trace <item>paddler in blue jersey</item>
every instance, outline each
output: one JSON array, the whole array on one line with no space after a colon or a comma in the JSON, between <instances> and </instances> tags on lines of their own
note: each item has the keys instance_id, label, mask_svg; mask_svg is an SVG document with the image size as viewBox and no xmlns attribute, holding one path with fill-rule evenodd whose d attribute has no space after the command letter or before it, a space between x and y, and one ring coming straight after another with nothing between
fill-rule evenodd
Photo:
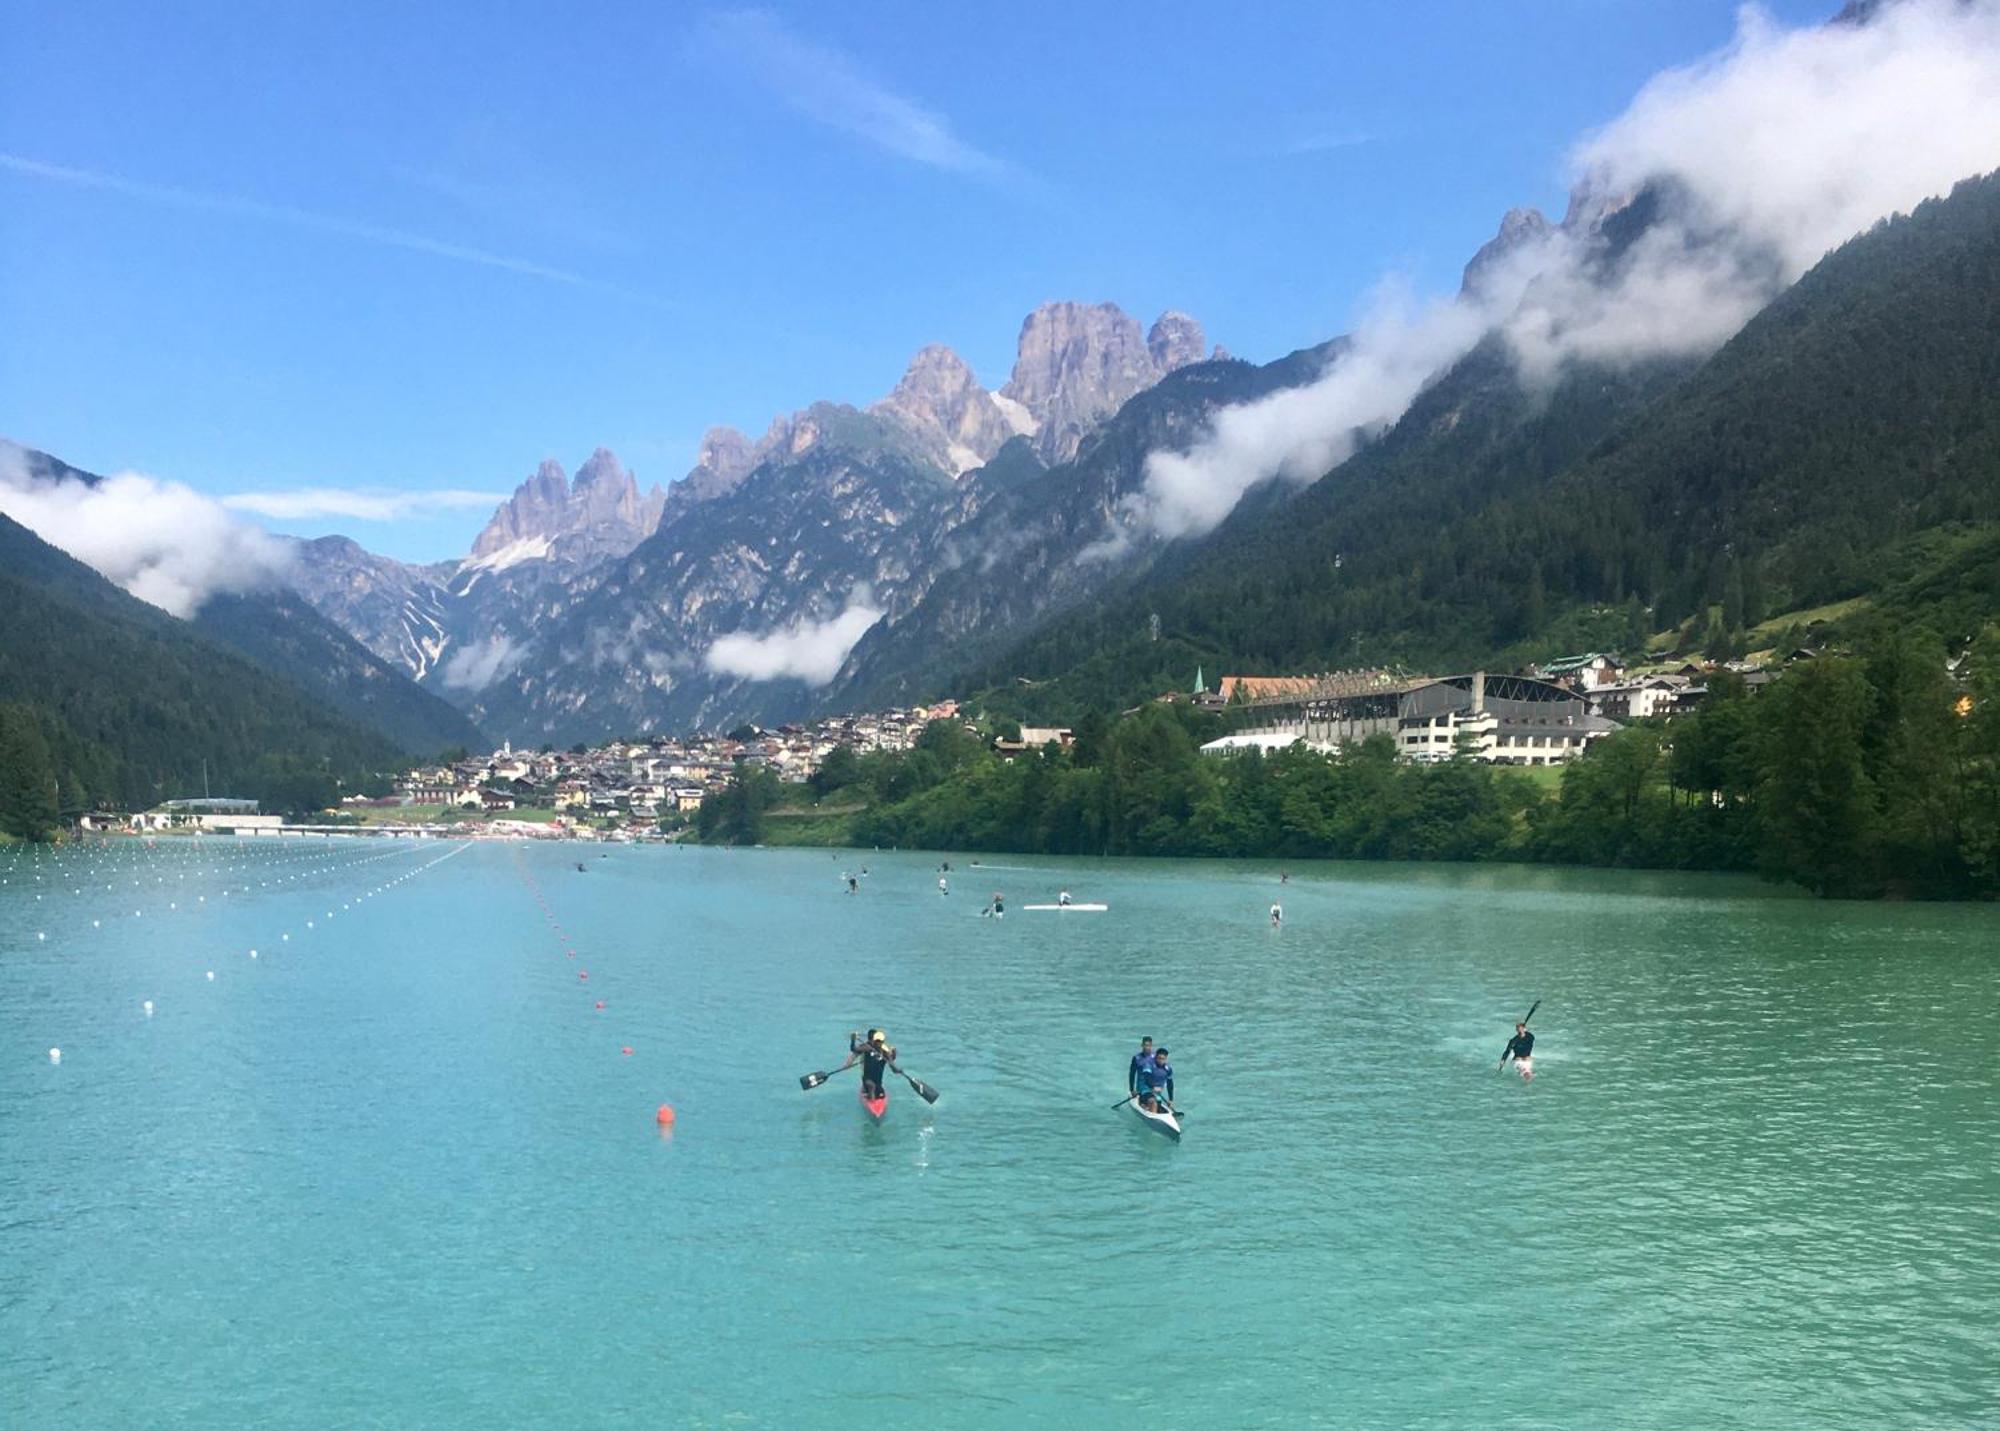
<instances>
[{"instance_id":1,"label":"paddler in blue jersey","mask_svg":"<svg viewBox=\"0 0 2000 1431\"><path fill-rule=\"evenodd\" d=\"M1132 1067L1126 1071L1126 1093L1138 1093L1142 1084L1140 1080L1152 1066L1152 1039L1139 1039L1138 1044L1138 1053L1132 1054Z\"/></svg>"},{"instance_id":2,"label":"paddler in blue jersey","mask_svg":"<svg viewBox=\"0 0 2000 1431\"><path fill-rule=\"evenodd\" d=\"M1161 1046L1154 1054L1150 1063L1140 1076L1141 1088L1140 1105L1148 1111L1159 1111L1163 1105L1170 1110L1174 1096L1174 1081L1167 1048Z\"/></svg>"}]
</instances>

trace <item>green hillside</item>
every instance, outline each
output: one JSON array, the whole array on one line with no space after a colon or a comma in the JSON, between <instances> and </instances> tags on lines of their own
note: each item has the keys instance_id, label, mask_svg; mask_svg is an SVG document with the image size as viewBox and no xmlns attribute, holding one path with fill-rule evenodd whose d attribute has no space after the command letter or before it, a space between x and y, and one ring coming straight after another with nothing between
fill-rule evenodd
<instances>
[{"instance_id":1,"label":"green hillside","mask_svg":"<svg viewBox=\"0 0 2000 1431\"><path fill-rule=\"evenodd\" d=\"M10 519L0 518L0 705L0 828L11 834L37 834L52 821L57 805L68 816L102 804L140 809L167 798L201 793L204 774L213 793L252 796L282 808L312 808L338 792L338 782L360 783L401 763L402 755L386 737L325 709L319 701L176 619L128 594Z\"/></svg>"},{"instance_id":2,"label":"green hillside","mask_svg":"<svg viewBox=\"0 0 2000 1431\"><path fill-rule=\"evenodd\" d=\"M1524 393L1497 343L1479 349L1425 392L1391 433L1297 497L1248 503L1206 541L1188 545L1127 588L1053 622L1001 658L956 674L959 689L993 688L1000 703L1052 716L1132 702L1185 682L1197 662L1252 672L1400 662L1435 670L1507 662L1581 643L1627 645L1710 611L1736 631L1776 613L1875 594L1875 606L1961 642L1996 612L2000 543L1985 524L2000 522L2000 178L1977 179L1842 246L1698 368L1611 373L1574 368L1550 394ZM1163 640L1147 639L1151 612L1160 613Z\"/></svg>"},{"instance_id":3,"label":"green hillside","mask_svg":"<svg viewBox=\"0 0 2000 1431\"><path fill-rule=\"evenodd\" d=\"M467 715L386 663L322 615L294 591L282 588L242 594L212 594L192 620L198 629L303 689L330 709L386 735L404 752L427 757L452 748L482 748L487 740Z\"/></svg>"}]
</instances>

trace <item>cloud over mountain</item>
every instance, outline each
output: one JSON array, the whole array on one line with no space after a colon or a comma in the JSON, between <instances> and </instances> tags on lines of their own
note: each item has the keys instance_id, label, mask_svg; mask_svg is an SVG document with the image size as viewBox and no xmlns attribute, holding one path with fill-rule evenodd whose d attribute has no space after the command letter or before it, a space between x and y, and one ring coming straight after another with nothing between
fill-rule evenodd
<instances>
[{"instance_id":1,"label":"cloud over mountain","mask_svg":"<svg viewBox=\"0 0 2000 1431\"><path fill-rule=\"evenodd\" d=\"M212 595L260 589L283 581L290 560L283 542L226 511L220 504L185 485L128 472L89 482L69 468L55 472L37 471L25 449L0 442L0 510L141 599L183 619L193 616Z\"/></svg>"},{"instance_id":2,"label":"cloud over mountain","mask_svg":"<svg viewBox=\"0 0 2000 1431\"><path fill-rule=\"evenodd\" d=\"M829 683L861 636L885 614L866 591L857 591L840 614L823 621L804 619L763 635L741 632L721 636L711 644L704 662L711 671L757 681L792 677L816 686Z\"/></svg>"},{"instance_id":3,"label":"cloud over mountain","mask_svg":"<svg viewBox=\"0 0 2000 1431\"><path fill-rule=\"evenodd\" d=\"M1745 9L1730 45L1695 64L1656 76L1618 117L1580 141L1570 157L1577 188L1563 224L1518 224L1519 241L1483 256L1477 277L1450 303L1409 314L1394 304L1370 319L1318 382L1221 412L1188 451L1152 453L1143 490L1127 498L1102 552L1141 537L1172 538L1206 532L1227 516L1246 490L1274 477L1309 483L1346 458L1366 432L1394 423L1426 381L1496 328L1505 334L1526 380L1539 384L1575 359L1612 364L1711 351L1832 248L1878 221L2000 164L2000 4L1993 0L1905 0L1815 28L1787 30L1756 8Z\"/></svg>"}]
</instances>

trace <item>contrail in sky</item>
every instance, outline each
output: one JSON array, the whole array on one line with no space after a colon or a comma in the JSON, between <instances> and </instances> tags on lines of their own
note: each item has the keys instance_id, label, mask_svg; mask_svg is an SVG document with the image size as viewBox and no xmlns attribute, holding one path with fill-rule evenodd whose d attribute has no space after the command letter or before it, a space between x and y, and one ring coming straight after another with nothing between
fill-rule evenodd
<instances>
[{"instance_id":1,"label":"contrail in sky","mask_svg":"<svg viewBox=\"0 0 2000 1431\"><path fill-rule=\"evenodd\" d=\"M112 174L50 163L0 151L0 170L49 182L99 190L159 204L285 225L574 286L617 291L576 273L474 247L439 240L387 227L288 206L131 180Z\"/></svg>"}]
</instances>

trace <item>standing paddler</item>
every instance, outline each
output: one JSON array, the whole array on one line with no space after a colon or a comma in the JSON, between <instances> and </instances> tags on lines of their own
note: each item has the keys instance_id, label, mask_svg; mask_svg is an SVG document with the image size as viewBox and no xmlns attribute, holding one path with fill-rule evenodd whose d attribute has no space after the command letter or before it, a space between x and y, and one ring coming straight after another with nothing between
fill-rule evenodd
<instances>
[{"instance_id":1,"label":"standing paddler","mask_svg":"<svg viewBox=\"0 0 2000 1431\"><path fill-rule=\"evenodd\" d=\"M1133 1055L1128 1072L1128 1094L1136 1095L1142 1091L1142 1077L1145 1071L1151 1068L1155 1057L1154 1042L1151 1037L1144 1037L1141 1041L1139 1051Z\"/></svg>"}]
</instances>

